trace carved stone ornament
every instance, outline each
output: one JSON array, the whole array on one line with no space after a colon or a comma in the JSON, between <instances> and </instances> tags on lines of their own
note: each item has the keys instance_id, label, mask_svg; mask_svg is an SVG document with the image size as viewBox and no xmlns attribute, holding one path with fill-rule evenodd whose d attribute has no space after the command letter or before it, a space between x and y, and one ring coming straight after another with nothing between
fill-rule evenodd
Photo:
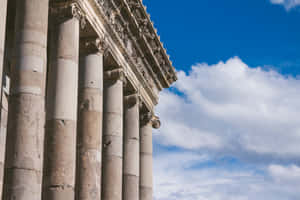
<instances>
[{"instance_id":1,"label":"carved stone ornament","mask_svg":"<svg viewBox=\"0 0 300 200\"><path fill-rule=\"evenodd\" d=\"M140 3L139 3L134 0L127 0L127 3L131 10L131 11L135 11L133 10L137 9L141 7Z\"/></svg>"},{"instance_id":2,"label":"carved stone ornament","mask_svg":"<svg viewBox=\"0 0 300 200\"><path fill-rule=\"evenodd\" d=\"M67 2L69 3L53 3L50 7L50 13L54 18L55 21L58 22L64 21L68 19L75 18L79 20L80 26L83 29L85 27L86 23L86 19L85 15L78 5L77 3L71 2L73 3Z\"/></svg>"},{"instance_id":3,"label":"carved stone ornament","mask_svg":"<svg viewBox=\"0 0 300 200\"><path fill-rule=\"evenodd\" d=\"M105 0L97 0L98 3L103 6L105 2Z\"/></svg>"},{"instance_id":4,"label":"carved stone ornament","mask_svg":"<svg viewBox=\"0 0 300 200\"><path fill-rule=\"evenodd\" d=\"M115 34L120 40L122 48L123 55L126 60L131 62L141 73L148 84L149 88L156 88L156 81L152 80L158 76L148 74L156 69L154 73L158 73L161 80L167 81L166 86L167 85L173 82L173 77L171 76L166 77L167 74L163 71L167 71L171 67L169 63L169 59L165 56L165 52L161 44L156 32L153 27L153 23L149 20L149 16L145 13L145 9L140 1L141 0L93 0L97 2L99 6L106 18L111 28ZM157 67L153 67L149 64L148 59L150 58L141 59L141 55L145 51L149 51L149 49L142 49L146 46L150 47L150 52L147 52L147 56L148 55L152 54L157 61L156 63ZM130 20L127 19L128 16L132 17L137 23L133 24L129 27ZM124 9L124 7L127 3L129 9ZM124 16L123 15L124 12L129 12L128 15ZM146 45L142 46L140 45L144 42ZM136 29L133 32L132 28ZM133 25L135 24L138 26L136 27ZM158 86L159 89L162 86Z\"/></svg>"},{"instance_id":5,"label":"carved stone ornament","mask_svg":"<svg viewBox=\"0 0 300 200\"><path fill-rule=\"evenodd\" d=\"M80 42L80 48L82 52L87 53L94 53L98 52L103 53L107 50L108 47L104 36L102 37L92 37L82 38Z\"/></svg>"},{"instance_id":6,"label":"carved stone ornament","mask_svg":"<svg viewBox=\"0 0 300 200\"><path fill-rule=\"evenodd\" d=\"M120 80L125 84L126 84L126 79L125 74L123 68L117 68L117 69L106 71L104 73L104 79L107 80L115 81Z\"/></svg>"},{"instance_id":7,"label":"carved stone ornament","mask_svg":"<svg viewBox=\"0 0 300 200\"><path fill-rule=\"evenodd\" d=\"M154 40L155 38L155 34L153 34L150 32L148 27L145 27L143 31L144 36L149 39Z\"/></svg>"},{"instance_id":8,"label":"carved stone ornament","mask_svg":"<svg viewBox=\"0 0 300 200\"><path fill-rule=\"evenodd\" d=\"M151 121L152 121L152 127L155 129L159 129L161 125L161 122L158 116L154 116Z\"/></svg>"},{"instance_id":9,"label":"carved stone ornament","mask_svg":"<svg viewBox=\"0 0 300 200\"><path fill-rule=\"evenodd\" d=\"M79 4L72 2L74 3L53 3L50 8L50 13L54 18L56 22L60 22L71 18L76 18L78 19L80 23L80 27L83 29L85 27L86 23L86 19L85 15L78 5Z\"/></svg>"},{"instance_id":10,"label":"carved stone ornament","mask_svg":"<svg viewBox=\"0 0 300 200\"><path fill-rule=\"evenodd\" d=\"M127 107L131 107L135 105L140 102L140 96L137 94L132 94L124 97L124 102Z\"/></svg>"},{"instance_id":11,"label":"carved stone ornament","mask_svg":"<svg viewBox=\"0 0 300 200\"><path fill-rule=\"evenodd\" d=\"M147 112L140 115L140 121L141 125L145 125L149 123L151 123L152 127L156 129L159 129L161 125L161 122L158 116L156 116L151 112Z\"/></svg>"}]
</instances>

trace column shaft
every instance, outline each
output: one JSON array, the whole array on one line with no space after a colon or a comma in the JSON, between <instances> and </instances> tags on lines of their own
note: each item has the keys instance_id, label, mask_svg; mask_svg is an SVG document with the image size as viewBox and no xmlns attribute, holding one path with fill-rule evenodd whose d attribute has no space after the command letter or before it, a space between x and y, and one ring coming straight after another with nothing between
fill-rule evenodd
<instances>
[{"instance_id":1,"label":"column shaft","mask_svg":"<svg viewBox=\"0 0 300 200\"><path fill-rule=\"evenodd\" d=\"M102 141L102 116L103 108L102 110L103 86L103 57L102 53L88 53L82 52L80 58L79 94L78 117L78 135L77 144L78 148L77 171L77 200L101 200L101 163Z\"/></svg>"},{"instance_id":2,"label":"column shaft","mask_svg":"<svg viewBox=\"0 0 300 200\"><path fill-rule=\"evenodd\" d=\"M102 164L103 162L102 175L102 200L122 200L122 174L123 138L123 83L120 77L122 73L118 69L111 74L106 74L106 79L104 83L104 90L103 101L104 105L103 122L103 157ZM114 75L119 77L109 77Z\"/></svg>"},{"instance_id":3,"label":"column shaft","mask_svg":"<svg viewBox=\"0 0 300 200\"><path fill-rule=\"evenodd\" d=\"M1 110L1 115L0 134L0 199L2 198L3 180L4 168L5 150L6 145L7 127L8 108L8 99L5 93L3 91L2 96L2 100L1 105L2 103Z\"/></svg>"},{"instance_id":4,"label":"column shaft","mask_svg":"<svg viewBox=\"0 0 300 200\"><path fill-rule=\"evenodd\" d=\"M124 108L124 149L123 172L123 200L139 200L139 157L140 152L139 151L139 104L138 95L133 95L125 97Z\"/></svg>"},{"instance_id":5,"label":"column shaft","mask_svg":"<svg viewBox=\"0 0 300 200\"><path fill-rule=\"evenodd\" d=\"M3 7L0 7L0 19L2 20L6 20L6 30L5 35L1 36L1 38L5 37L5 46L4 44L4 40L0 42L4 46L4 55L3 68L0 67L0 73L2 72L0 83L2 88L1 93L2 91L2 97L0 101L1 107L0 133L0 198L1 200L3 189L3 182L5 153L6 145L7 128L8 114L8 101L9 82L7 78L10 70L13 57L12 58L13 53L14 41L15 29L14 31L15 26L16 4L16 0L12 0L8 1L4 0L3 3ZM5 31L5 21L3 23L1 22L0 26L4 28L0 30ZM9 10L6 15L6 9L5 5L7 1L7 10ZM8 90L4 91L4 86ZM3 83L4 80L8 81ZM0 52L3 52L1 49Z\"/></svg>"},{"instance_id":6,"label":"column shaft","mask_svg":"<svg viewBox=\"0 0 300 200\"><path fill-rule=\"evenodd\" d=\"M7 0L1 0L0 5L0 88L2 88L2 77L4 61L4 56L5 38L6 28L7 10ZM0 194L1 196L1 192Z\"/></svg>"},{"instance_id":7,"label":"column shaft","mask_svg":"<svg viewBox=\"0 0 300 200\"><path fill-rule=\"evenodd\" d=\"M140 131L140 141L141 139L140 148L140 192L139 199L142 200L153 200L153 189L152 166L152 126L151 122L149 122L142 125Z\"/></svg>"},{"instance_id":8,"label":"column shaft","mask_svg":"<svg viewBox=\"0 0 300 200\"><path fill-rule=\"evenodd\" d=\"M2 80L4 65L4 54L5 40L6 24L7 4L7 0L2 0L0 3L0 90L1 92L2 84ZM2 197L3 181L4 165L5 151L6 137L6 133L7 115L6 117L7 112L5 112L5 111L1 105L1 110L0 112L1 116L0 124L1 122L0 137L0 200ZM0 106L1 102L0 100Z\"/></svg>"},{"instance_id":9,"label":"column shaft","mask_svg":"<svg viewBox=\"0 0 300 200\"><path fill-rule=\"evenodd\" d=\"M57 20L51 26L50 45L50 59L47 90L47 122L46 131L45 154L43 193L43 200L74 200L75 196L74 190L75 184L76 149L77 104L78 92L78 71L79 49L79 20L71 15L67 18L63 20ZM55 15L53 20L60 19ZM75 5L73 5L69 8L73 10ZM70 10L64 11L69 12Z\"/></svg>"},{"instance_id":10,"label":"column shaft","mask_svg":"<svg viewBox=\"0 0 300 200\"><path fill-rule=\"evenodd\" d=\"M27 199L36 200L41 200L42 165L45 117L44 107L45 101L46 60L47 33L48 27L48 0L24 0L16 2L16 11L15 34L13 55L11 66L11 86L9 102L8 129L6 151L4 189L4 199L27 200Z\"/></svg>"}]
</instances>

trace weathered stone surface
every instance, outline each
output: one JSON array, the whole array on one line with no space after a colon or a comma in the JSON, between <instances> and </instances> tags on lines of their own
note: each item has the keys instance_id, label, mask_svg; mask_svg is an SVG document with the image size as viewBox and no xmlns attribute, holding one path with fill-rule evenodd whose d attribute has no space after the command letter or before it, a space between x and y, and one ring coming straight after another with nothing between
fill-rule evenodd
<instances>
[{"instance_id":1,"label":"weathered stone surface","mask_svg":"<svg viewBox=\"0 0 300 200\"><path fill-rule=\"evenodd\" d=\"M152 134L152 124L150 120L149 122L142 126L140 130L140 141L141 139L140 148L140 196L140 200L152 200L153 198L152 189L153 185L152 164Z\"/></svg>"},{"instance_id":2,"label":"weathered stone surface","mask_svg":"<svg viewBox=\"0 0 300 200\"><path fill-rule=\"evenodd\" d=\"M45 99L46 62L46 54L48 23L48 0L25 0L16 2L15 42L11 67L11 74L14 77L11 82L11 93L9 106L8 127L5 169L4 190L4 199L26 200L28 199L35 200L39 200L41 196L42 166L44 137L45 115L44 107Z\"/></svg>"},{"instance_id":3,"label":"weathered stone surface","mask_svg":"<svg viewBox=\"0 0 300 200\"><path fill-rule=\"evenodd\" d=\"M0 183L0 190L1 192L0 193L2 199L2 191L3 185L3 181L4 175L3 177L4 171L4 163L2 162L0 162L0 171L1 169L0 174L0 180L1 178Z\"/></svg>"},{"instance_id":4,"label":"weathered stone surface","mask_svg":"<svg viewBox=\"0 0 300 200\"><path fill-rule=\"evenodd\" d=\"M140 163L141 161L140 170L140 186L143 187L152 187L153 182L152 167L152 154L148 154L142 153L141 154Z\"/></svg>"},{"instance_id":5,"label":"weathered stone surface","mask_svg":"<svg viewBox=\"0 0 300 200\"><path fill-rule=\"evenodd\" d=\"M102 99L103 87L103 57L101 53L87 54L81 53L80 62L79 92L78 121L78 139L77 144L78 148L77 165L77 199L84 200L101 200L101 164L102 142L102 108L103 103Z\"/></svg>"},{"instance_id":6,"label":"weathered stone surface","mask_svg":"<svg viewBox=\"0 0 300 200\"><path fill-rule=\"evenodd\" d=\"M139 160L140 162L139 156L140 158L139 151L139 137L134 137L136 138L128 139L125 138L124 143L124 175L132 175L139 176L139 164L140 166ZM124 185L126 185L125 182Z\"/></svg>"},{"instance_id":7,"label":"weathered stone surface","mask_svg":"<svg viewBox=\"0 0 300 200\"><path fill-rule=\"evenodd\" d=\"M74 199L74 189L73 187L63 186L65 187L59 186L51 186L47 192L47 199L59 200Z\"/></svg>"},{"instance_id":8,"label":"weathered stone surface","mask_svg":"<svg viewBox=\"0 0 300 200\"><path fill-rule=\"evenodd\" d=\"M113 156L103 156L103 161L102 182L102 200L121 200L122 198L122 159L121 157Z\"/></svg>"},{"instance_id":9,"label":"weathered stone surface","mask_svg":"<svg viewBox=\"0 0 300 200\"><path fill-rule=\"evenodd\" d=\"M5 177L9 180L5 182L4 199L13 199L27 200L31 199L40 200L41 198L41 191L42 175L40 171L32 170L17 168L13 168L9 169L6 169L5 173ZM6 194L10 194L8 198L7 198Z\"/></svg>"},{"instance_id":10,"label":"weathered stone surface","mask_svg":"<svg viewBox=\"0 0 300 200\"><path fill-rule=\"evenodd\" d=\"M5 151L6 144L7 126L8 108L7 96L4 93L2 96L1 119L0 130L0 200L2 197L3 179L4 178L3 173L4 175L4 169Z\"/></svg>"},{"instance_id":11,"label":"weathered stone surface","mask_svg":"<svg viewBox=\"0 0 300 200\"><path fill-rule=\"evenodd\" d=\"M124 144L123 177L123 200L139 200L139 166L140 165L139 160L140 155L139 148L139 101L137 95L133 95L125 97L124 108Z\"/></svg>"},{"instance_id":12,"label":"weathered stone surface","mask_svg":"<svg viewBox=\"0 0 300 200\"><path fill-rule=\"evenodd\" d=\"M103 89L103 54L99 52L94 53L86 55L87 54L81 53L80 62L80 71L79 88L90 88L99 89L102 95Z\"/></svg>"},{"instance_id":13,"label":"weathered stone surface","mask_svg":"<svg viewBox=\"0 0 300 200\"><path fill-rule=\"evenodd\" d=\"M43 192L43 200L74 200L75 196L76 143L77 130L78 74L79 46L79 20L75 16L76 12L68 18L63 20L57 20L51 25L50 46L50 60L48 77L47 104L47 120L46 133L45 154ZM67 8L72 10L72 7Z\"/></svg>"},{"instance_id":14,"label":"weathered stone surface","mask_svg":"<svg viewBox=\"0 0 300 200\"><path fill-rule=\"evenodd\" d=\"M134 175L124 175L123 186L125 186L125 190L123 190L123 199L132 200L139 199L139 177Z\"/></svg>"},{"instance_id":15,"label":"weathered stone surface","mask_svg":"<svg viewBox=\"0 0 300 200\"><path fill-rule=\"evenodd\" d=\"M50 187L54 186L69 187L74 187L75 179L74 172L75 174L75 166L76 144L76 122L69 120L65 120L56 119L52 120L47 120L45 149L46 153L45 159L44 184Z\"/></svg>"},{"instance_id":16,"label":"weathered stone surface","mask_svg":"<svg viewBox=\"0 0 300 200\"><path fill-rule=\"evenodd\" d=\"M24 169L41 171L42 169L43 148L44 140L44 128L45 124L44 101L44 97L24 93L10 97L10 111L9 115L13 114L14 119L12 119L8 129L7 141L7 145L6 168L22 168Z\"/></svg>"},{"instance_id":17,"label":"weathered stone surface","mask_svg":"<svg viewBox=\"0 0 300 200\"><path fill-rule=\"evenodd\" d=\"M139 192L140 200L153 200L153 191L152 187L140 187L140 191Z\"/></svg>"},{"instance_id":18,"label":"weathered stone surface","mask_svg":"<svg viewBox=\"0 0 300 200\"><path fill-rule=\"evenodd\" d=\"M77 174L77 180L78 184L77 185L78 199L90 200L97 199L101 199L101 152L98 150L91 150L93 149L85 151L84 153L82 149L79 154L79 158L78 163L80 163L80 169L78 169Z\"/></svg>"},{"instance_id":19,"label":"weathered stone surface","mask_svg":"<svg viewBox=\"0 0 300 200\"><path fill-rule=\"evenodd\" d=\"M2 0L0 3L0 76L1 78L3 73L4 55L5 39L6 25L7 7L7 0ZM2 86L2 79L0 79L0 89ZM1 192L0 193L0 199L1 197ZM1 186L0 191L1 191L1 187L2 188Z\"/></svg>"},{"instance_id":20,"label":"weathered stone surface","mask_svg":"<svg viewBox=\"0 0 300 200\"><path fill-rule=\"evenodd\" d=\"M74 133L76 133L76 122L69 120L47 120L47 127L45 147L45 160L44 181L43 186L44 184L43 199L53 199L57 200L64 199L74 199L75 172L76 142L76 137Z\"/></svg>"},{"instance_id":21,"label":"weathered stone surface","mask_svg":"<svg viewBox=\"0 0 300 200\"><path fill-rule=\"evenodd\" d=\"M106 80L104 86L104 97L103 130L103 157L102 164L103 162L102 175L102 200L122 200L122 172L123 142L123 84L122 80L118 79L116 80Z\"/></svg>"}]
</instances>

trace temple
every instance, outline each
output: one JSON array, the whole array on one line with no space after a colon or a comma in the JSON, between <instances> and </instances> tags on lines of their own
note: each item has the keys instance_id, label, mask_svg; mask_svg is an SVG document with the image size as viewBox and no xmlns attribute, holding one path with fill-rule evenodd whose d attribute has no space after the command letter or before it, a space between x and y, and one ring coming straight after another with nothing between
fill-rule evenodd
<instances>
[{"instance_id":1,"label":"temple","mask_svg":"<svg viewBox=\"0 0 300 200\"><path fill-rule=\"evenodd\" d=\"M158 102L159 93L177 80L176 72L141 0L0 0L0 62L1 114L0 145L0 199L5 200L138 200L153 200L152 161L152 128L160 128L160 121L153 111Z\"/></svg>"}]
</instances>

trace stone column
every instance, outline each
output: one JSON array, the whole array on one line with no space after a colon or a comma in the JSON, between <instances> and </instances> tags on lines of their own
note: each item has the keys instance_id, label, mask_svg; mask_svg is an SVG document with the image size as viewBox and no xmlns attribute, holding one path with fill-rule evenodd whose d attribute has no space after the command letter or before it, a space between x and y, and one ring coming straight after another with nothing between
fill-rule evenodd
<instances>
[{"instance_id":1,"label":"stone column","mask_svg":"<svg viewBox=\"0 0 300 200\"><path fill-rule=\"evenodd\" d=\"M4 164L5 157L6 141L7 130L8 112L8 107L9 87L9 83L7 75L9 75L12 57L14 42L14 31L16 8L15 0L8 1L4 0L1 4L7 2L7 8L10 12L6 14L6 6L0 7L0 20L6 20L7 25L6 26L6 30L5 35L0 36L1 38L5 38L5 42L4 49L0 50L0 55L4 50L4 55L3 68L0 67L2 73L0 83L2 90L2 97L0 101L1 108L0 115L1 113L0 128L0 199L2 199L3 186ZM0 25L4 29L0 29L5 31L5 21L0 23ZM1 61L1 54L0 59ZM4 81L6 82L1 82Z\"/></svg>"},{"instance_id":2,"label":"stone column","mask_svg":"<svg viewBox=\"0 0 300 200\"><path fill-rule=\"evenodd\" d=\"M2 91L2 82L4 59L5 36L6 26L7 3L7 0L2 0L0 3L0 91ZM0 122L1 126L0 133L0 200L2 197L3 180L4 166L5 151L6 135L6 130L7 118L6 113L7 113L2 106L0 100L1 109L0 113L1 117Z\"/></svg>"},{"instance_id":3,"label":"stone column","mask_svg":"<svg viewBox=\"0 0 300 200\"><path fill-rule=\"evenodd\" d=\"M1 115L0 134L0 199L2 199L3 180L4 168L5 150L6 145L7 127L8 106L8 98L7 93L6 95L4 91L2 94L1 111Z\"/></svg>"},{"instance_id":4,"label":"stone column","mask_svg":"<svg viewBox=\"0 0 300 200\"><path fill-rule=\"evenodd\" d=\"M5 40L6 26L7 4L7 0L1 0L0 5L0 88L2 88L2 77L4 61L4 54ZM0 191L0 195L1 197L1 193Z\"/></svg>"},{"instance_id":5,"label":"stone column","mask_svg":"<svg viewBox=\"0 0 300 200\"><path fill-rule=\"evenodd\" d=\"M102 172L102 200L122 200L122 175L123 139L123 87L124 75L122 69L115 69L115 70L106 72L104 75L105 79L104 84L104 97L103 101L104 105L103 110L104 110L103 117L103 156L102 161L103 165Z\"/></svg>"},{"instance_id":6,"label":"stone column","mask_svg":"<svg viewBox=\"0 0 300 200\"><path fill-rule=\"evenodd\" d=\"M46 55L48 23L48 0L24 0L16 2L15 35L11 71L11 87L9 101L8 132L7 137L5 166L4 193L3 199L26 200L24 199L41 200L42 165L45 118L44 106L45 100L46 60Z\"/></svg>"},{"instance_id":7,"label":"stone column","mask_svg":"<svg viewBox=\"0 0 300 200\"><path fill-rule=\"evenodd\" d=\"M95 38L89 38L81 40L80 56L79 91L78 122L78 134L77 143L78 149L77 156L77 178L76 182L77 200L101 200L101 163L102 141L102 136L103 88L103 41Z\"/></svg>"},{"instance_id":8,"label":"stone column","mask_svg":"<svg viewBox=\"0 0 300 200\"><path fill-rule=\"evenodd\" d=\"M140 187L139 200L153 200L153 174L152 169L153 171L152 162L153 159L152 154L153 153L152 146L152 128L159 128L160 126L160 122L158 118L159 117L155 117L150 113L146 113L142 115L141 116L140 141Z\"/></svg>"},{"instance_id":9,"label":"stone column","mask_svg":"<svg viewBox=\"0 0 300 200\"><path fill-rule=\"evenodd\" d=\"M45 154L44 172L43 193L43 200L74 200L75 195L74 191L75 183L76 149L77 106L78 90L78 71L79 49L79 33L80 29L79 25L82 18L82 14L76 4L71 4L63 7L52 7L51 14L51 20L53 20L53 24L51 24L50 37L50 57L47 87L47 122L46 131Z\"/></svg>"},{"instance_id":10,"label":"stone column","mask_svg":"<svg viewBox=\"0 0 300 200\"><path fill-rule=\"evenodd\" d=\"M133 94L125 97L124 106L124 149L123 172L123 200L139 200L139 156L140 158L139 145L140 141L139 140L139 98L137 94Z\"/></svg>"}]
</instances>

